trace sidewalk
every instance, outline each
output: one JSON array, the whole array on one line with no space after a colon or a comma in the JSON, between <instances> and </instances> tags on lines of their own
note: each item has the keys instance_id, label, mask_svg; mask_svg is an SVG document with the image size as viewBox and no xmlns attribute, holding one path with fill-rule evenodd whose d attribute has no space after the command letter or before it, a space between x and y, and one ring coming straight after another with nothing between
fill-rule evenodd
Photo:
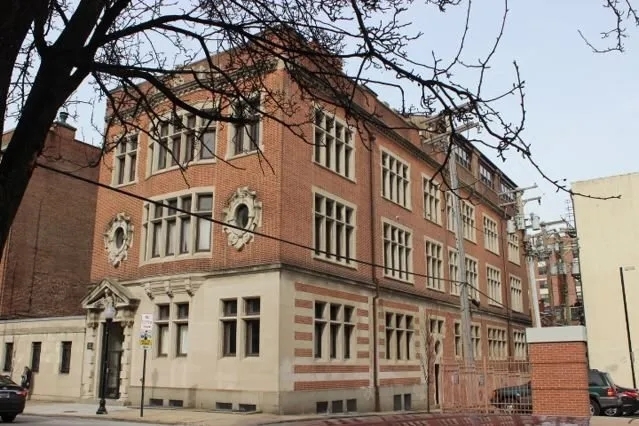
<instances>
[{"instance_id":1,"label":"sidewalk","mask_svg":"<svg viewBox=\"0 0 639 426\"><path fill-rule=\"evenodd\" d=\"M262 413L248 414L221 413L217 412L192 410L188 409L149 408L145 407L144 412L144 417L140 418L140 409L120 406L107 406L108 415L96 415L97 404L91 404L47 402L39 401L28 401L24 413L26 415L49 416L64 416L81 418L100 419L158 424L204 426L213 425L218 426L257 425L266 423L290 421L311 418L319 416L283 416Z\"/></svg>"}]
</instances>

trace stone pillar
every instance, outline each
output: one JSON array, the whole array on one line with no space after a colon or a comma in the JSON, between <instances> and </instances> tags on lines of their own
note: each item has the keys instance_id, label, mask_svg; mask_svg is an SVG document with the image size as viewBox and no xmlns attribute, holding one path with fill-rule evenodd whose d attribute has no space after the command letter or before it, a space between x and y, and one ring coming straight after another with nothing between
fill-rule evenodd
<instances>
[{"instance_id":1,"label":"stone pillar","mask_svg":"<svg viewBox=\"0 0 639 426\"><path fill-rule=\"evenodd\" d=\"M532 375L531 379L533 414L538 415L569 416L577 417L590 416L588 384L588 369L586 340L586 329L582 326L528 328L526 332Z\"/></svg>"},{"instance_id":2,"label":"stone pillar","mask_svg":"<svg viewBox=\"0 0 639 426\"><path fill-rule=\"evenodd\" d=\"M131 320L126 320L122 322L124 337L122 348L123 352L122 353L120 377L120 394L119 401L125 405L130 403L128 394L128 390L130 385L132 351L132 329L134 322Z\"/></svg>"},{"instance_id":3,"label":"stone pillar","mask_svg":"<svg viewBox=\"0 0 639 426\"><path fill-rule=\"evenodd\" d=\"M91 317L87 320L86 343L84 350L85 357L84 360L85 364L83 382L82 398L90 399L96 397L94 390L95 390L96 364L98 358L97 353L99 346L97 336L98 335L99 323L95 318Z\"/></svg>"}]
</instances>

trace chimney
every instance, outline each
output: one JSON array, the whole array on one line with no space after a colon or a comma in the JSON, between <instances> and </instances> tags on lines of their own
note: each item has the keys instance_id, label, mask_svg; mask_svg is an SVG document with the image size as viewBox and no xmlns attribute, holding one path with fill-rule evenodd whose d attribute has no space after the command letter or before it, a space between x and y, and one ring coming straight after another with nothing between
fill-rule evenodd
<instances>
[{"instance_id":1,"label":"chimney","mask_svg":"<svg viewBox=\"0 0 639 426\"><path fill-rule=\"evenodd\" d=\"M61 111L59 114L59 119L55 121L52 127L52 131L57 134L64 139L75 140L75 134L77 129L68 123L69 113L66 111Z\"/></svg>"}]
</instances>

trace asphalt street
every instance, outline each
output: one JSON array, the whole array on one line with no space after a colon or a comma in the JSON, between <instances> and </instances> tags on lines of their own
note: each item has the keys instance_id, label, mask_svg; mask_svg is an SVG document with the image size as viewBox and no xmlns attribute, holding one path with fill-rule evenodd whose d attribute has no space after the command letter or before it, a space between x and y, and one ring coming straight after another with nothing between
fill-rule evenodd
<instances>
[{"instance_id":1,"label":"asphalt street","mask_svg":"<svg viewBox=\"0 0 639 426\"><path fill-rule=\"evenodd\" d=\"M39 416L19 415L12 424L27 425L56 426L138 426L145 423L132 422L114 421L90 419L76 419L68 417L45 417ZM4 423L0 422L0 426Z\"/></svg>"}]
</instances>

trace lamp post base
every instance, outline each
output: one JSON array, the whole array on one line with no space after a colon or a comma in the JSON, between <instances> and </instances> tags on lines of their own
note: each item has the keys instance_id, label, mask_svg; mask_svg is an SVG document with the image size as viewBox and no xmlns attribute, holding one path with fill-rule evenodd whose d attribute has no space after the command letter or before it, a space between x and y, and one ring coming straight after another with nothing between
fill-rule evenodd
<instances>
[{"instance_id":1,"label":"lamp post base","mask_svg":"<svg viewBox=\"0 0 639 426\"><path fill-rule=\"evenodd\" d=\"M96 412L97 415L108 414L106 408L106 402L104 398L102 398L101 400L100 398L99 406Z\"/></svg>"}]
</instances>

